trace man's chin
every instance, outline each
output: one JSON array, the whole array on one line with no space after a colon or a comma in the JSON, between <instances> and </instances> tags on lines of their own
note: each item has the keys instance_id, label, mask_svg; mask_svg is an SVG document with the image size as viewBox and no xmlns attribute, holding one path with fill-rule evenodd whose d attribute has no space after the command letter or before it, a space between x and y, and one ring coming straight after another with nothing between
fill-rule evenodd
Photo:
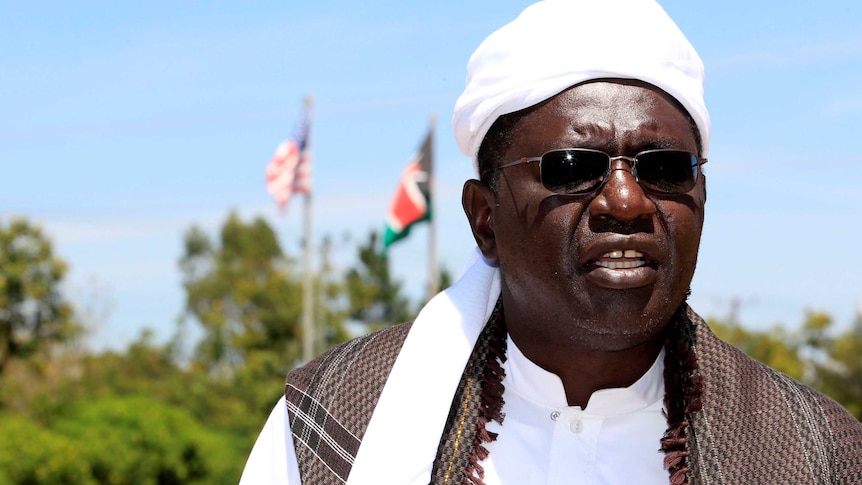
<instances>
[{"instance_id":1,"label":"man's chin","mask_svg":"<svg viewBox=\"0 0 862 485\"><path fill-rule=\"evenodd\" d=\"M582 328L577 338L581 345L593 351L606 352L619 352L628 351L642 346L653 345L663 340L664 332L667 322L647 322L637 327L630 327L622 326Z\"/></svg>"}]
</instances>

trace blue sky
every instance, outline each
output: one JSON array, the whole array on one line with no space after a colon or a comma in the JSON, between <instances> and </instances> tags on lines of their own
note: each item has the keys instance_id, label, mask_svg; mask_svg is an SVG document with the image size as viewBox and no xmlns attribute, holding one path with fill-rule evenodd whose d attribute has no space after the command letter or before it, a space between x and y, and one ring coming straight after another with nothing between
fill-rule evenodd
<instances>
[{"instance_id":1,"label":"blue sky","mask_svg":"<svg viewBox=\"0 0 862 485\"><path fill-rule=\"evenodd\" d=\"M456 147L449 123L453 103L462 90L467 57L485 36L517 15L529 2L511 0L414 2L282 1L253 2L90 2L0 1L0 219L21 214L43 226L70 267L66 290L92 326L90 345L121 347L147 326L166 339L184 307L178 263L183 232L194 223L214 233L231 209L247 218L261 214L276 228L287 251L298 256L301 233L301 201L295 198L285 216L280 215L264 188L264 168L277 144L291 133L305 94L314 94L315 236L335 239L334 258L342 267L355 259L355 246L380 227L401 170L427 130L431 113L437 113L437 201L440 260L457 272L473 246L460 206L460 186L471 175L470 162ZM706 95L713 122L708 181L707 220L691 302L703 315L725 315L732 300L739 299L742 322L761 329L779 322L795 327L809 308L827 311L843 326L849 324L862 297L862 259L852 254L862 239L862 156L858 150L862 133L862 4L856 0L700 2L669 0L661 2L701 54L707 69ZM414 297L421 294L425 279L424 230L420 227L410 239L392 249L393 269ZM611 32L607 35L649 36L649 25L637 32Z\"/></svg>"}]
</instances>

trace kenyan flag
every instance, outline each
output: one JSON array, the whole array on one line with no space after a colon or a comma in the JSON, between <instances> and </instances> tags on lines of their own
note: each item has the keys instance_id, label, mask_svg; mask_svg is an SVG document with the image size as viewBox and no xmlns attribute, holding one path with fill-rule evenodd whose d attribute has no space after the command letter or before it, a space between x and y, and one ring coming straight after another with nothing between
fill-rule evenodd
<instances>
[{"instance_id":1,"label":"kenyan flag","mask_svg":"<svg viewBox=\"0 0 862 485\"><path fill-rule=\"evenodd\" d=\"M419 152L413 156L402 174L387 215L384 242L384 249L408 235L411 227L418 222L431 220L431 183L433 159L433 131L429 131Z\"/></svg>"}]
</instances>

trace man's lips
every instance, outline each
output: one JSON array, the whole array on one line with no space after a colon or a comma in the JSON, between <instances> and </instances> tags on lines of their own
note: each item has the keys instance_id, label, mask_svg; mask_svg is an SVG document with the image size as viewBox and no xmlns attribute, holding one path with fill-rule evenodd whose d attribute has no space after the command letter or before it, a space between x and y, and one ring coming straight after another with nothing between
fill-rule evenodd
<instances>
[{"instance_id":1,"label":"man's lips","mask_svg":"<svg viewBox=\"0 0 862 485\"><path fill-rule=\"evenodd\" d=\"M653 255L661 253L653 237L612 236L594 242L587 247L581 260L587 271L586 277L589 281L598 286L612 289L626 289L643 287L654 283L657 276L658 261Z\"/></svg>"}]
</instances>

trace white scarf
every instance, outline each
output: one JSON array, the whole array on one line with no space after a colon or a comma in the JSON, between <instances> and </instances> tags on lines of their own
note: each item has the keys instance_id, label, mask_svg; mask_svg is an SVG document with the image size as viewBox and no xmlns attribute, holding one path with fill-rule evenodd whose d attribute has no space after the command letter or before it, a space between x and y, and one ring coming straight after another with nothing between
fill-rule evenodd
<instances>
[{"instance_id":1,"label":"white scarf","mask_svg":"<svg viewBox=\"0 0 862 485\"><path fill-rule=\"evenodd\" d=\"M432 299L417 316L382 392L363 439L347 481L348 485L371 484L385 485L428 484L439 441L445 426L452 400L472 350L484 325L490 316L500 293L499 269L490 265L477 256L457 283Z\"/></svg>"}]
</instances>

